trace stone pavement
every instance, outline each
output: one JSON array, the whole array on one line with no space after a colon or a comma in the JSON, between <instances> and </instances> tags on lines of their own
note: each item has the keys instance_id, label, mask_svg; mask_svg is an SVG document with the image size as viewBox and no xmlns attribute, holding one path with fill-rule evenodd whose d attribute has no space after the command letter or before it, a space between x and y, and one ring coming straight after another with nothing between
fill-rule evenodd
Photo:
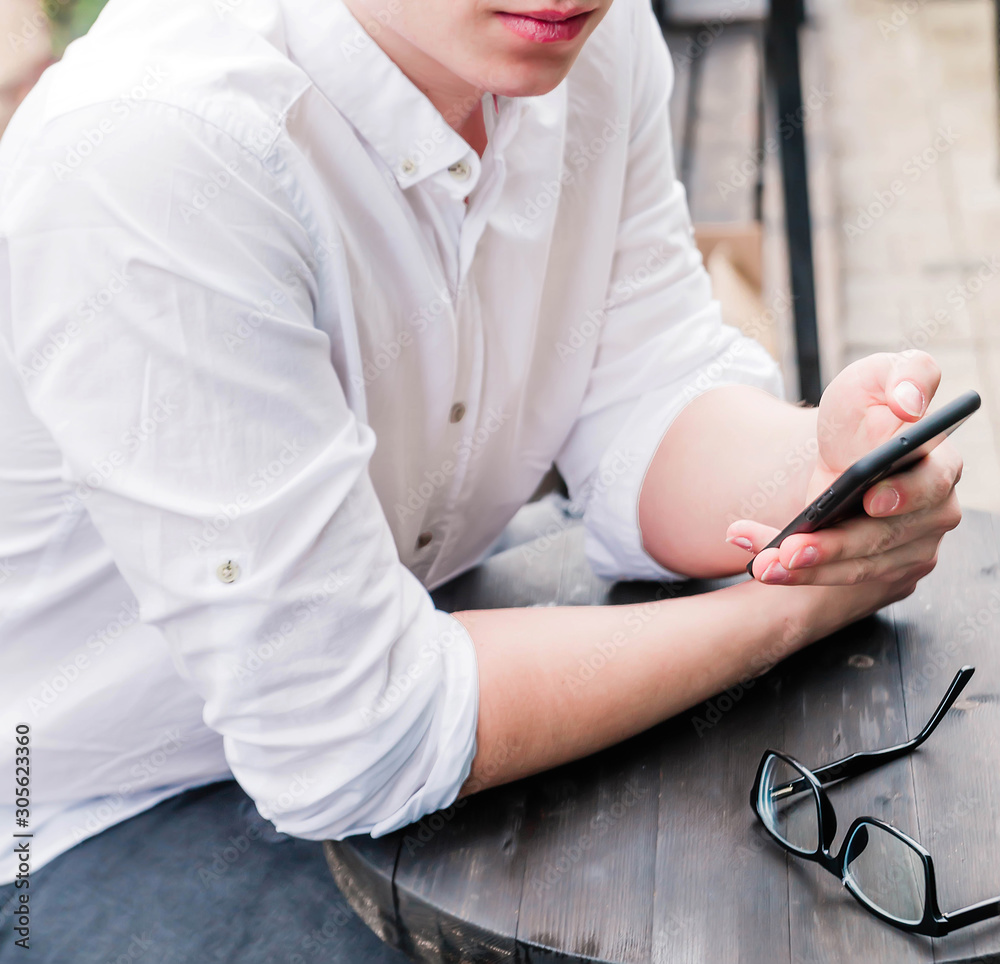
<instances>
[{"instance_id":1,"label":"stone pavement","mask_svg":"<svg viewBox=\"0 0 1000 964\"><path fill-rule=\"evenodd\" d=\"M944 401L971 387L980 392L985 405L954 437L967 462L959 492L964 505L1000 511L1000 160L1000 113L997 106L996 28L993 0L811 0L815 55L824 58L824 73L834 94L823 110L839 241L839 358L829 358L828 371L874 351L921 347L935 355L945 372L938 397Z\"/></svg>"}]
</instances>

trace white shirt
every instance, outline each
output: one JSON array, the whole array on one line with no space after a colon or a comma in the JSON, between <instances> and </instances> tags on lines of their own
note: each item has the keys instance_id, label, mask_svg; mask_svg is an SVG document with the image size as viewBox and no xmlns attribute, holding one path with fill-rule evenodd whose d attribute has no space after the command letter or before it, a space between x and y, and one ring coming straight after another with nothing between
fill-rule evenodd
<instances>
[{"instance_id":1,"label":"white shirt","mask_svg":"<svg viewBox=\"0 0 1000 964\"><path fill-rule=\"evenodd\" d=\"M482 99L490 143L481 161L336 0L113 0L94 29L48 72L15 117L0 150L0 773L13 774L13 728L31 725L33 867L81 840L188 787L234 775L278 829L311 840L390 831L454 801L473 760L479 689L474 648L461 623L435 608L427 591L477 563L555 459L584 515L590 562L605 577L671 578L642 548L636 509L643 474L668 424L690 399L712 385L737 381L781 392L777 368L761 348L723 325L698 253L670 151L667 106L672 67L646 2L617 0L565 81L545 97ZM14 826L9 793L0 808L0 827ZM3 854L0 881L14 878L13 858Z\"/></svg>"}]
</instances>

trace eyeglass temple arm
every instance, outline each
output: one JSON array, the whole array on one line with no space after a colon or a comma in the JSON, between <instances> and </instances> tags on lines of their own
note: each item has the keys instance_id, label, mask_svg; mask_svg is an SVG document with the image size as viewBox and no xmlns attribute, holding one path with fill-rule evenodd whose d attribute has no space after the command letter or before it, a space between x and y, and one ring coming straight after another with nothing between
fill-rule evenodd
<instances>
[{"instance_id":1,"label":"eyeglass temple arm","mask_svg":"<svg viewBox=\"0 0 1000 964\"><path fill-rule=\"evenodd\" d=\"M899 745L876 751L859 751L844 758L811 771L822 785L858 776L908 753L924 742L933 732L975 673L974 667L966 665L959 670L945 695L928 722L916 737ZM799 792L806 788L806 780L800 779L772 791L772 796L776 798Z\"/></svg>"},{"instance_id":2,"label":"eyeglass temple arm","mask_svg":"<svg viewBox=\"0 0 1000 964\"><path fill-rule=\"evenodd\" d=\"M957 911L943 915L950 931L995 917L1000 917L1000 897L994 899L983 901Z\"/></svg>"},{"instance_id":3,"label":"eyeglass temple arm","mask_svg":"<svg viewBox=\"0 0 1000 964\"><path fill-rule=\"evenodd\" d=\"M824 784L858 776L908 753L923 743L933 732L971 679L975 671L974 667L966 665L959 670L945 695L927 723L915 737L899 745L876 751L863 751L857 752L841 760L826 765L813 771L814 775Z\"/></svg>"}]
</instances>

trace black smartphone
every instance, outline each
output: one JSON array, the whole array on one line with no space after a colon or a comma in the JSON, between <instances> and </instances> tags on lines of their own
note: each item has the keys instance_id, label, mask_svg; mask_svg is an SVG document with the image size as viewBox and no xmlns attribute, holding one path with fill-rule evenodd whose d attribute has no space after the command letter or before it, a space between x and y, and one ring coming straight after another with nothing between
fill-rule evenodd
<instances>
[{"instance_id":1,"label":"black smartphone","mask_svg":"<svg viewBox=\"0 0 1000 964\"><path fill-rule=\"evenodd\" d=\"M860 513L865 492L877 482L911 465L927 454L956 429L981 406L981 399L977 392L969 391L917 422L905 426L899 434L853 464L778 534L765 548L776 548L790 535L819 530ZM752 576L752 559L746 569Z\"/></svg>"}]
</instances>

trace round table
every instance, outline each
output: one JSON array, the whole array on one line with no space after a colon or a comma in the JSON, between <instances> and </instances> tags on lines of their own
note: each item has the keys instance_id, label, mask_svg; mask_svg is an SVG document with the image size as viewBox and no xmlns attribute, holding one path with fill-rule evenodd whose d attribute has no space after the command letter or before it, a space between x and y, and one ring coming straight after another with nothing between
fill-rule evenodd
<instances>
[{"instance_id":1,"label":"round table","mask_svg":"<svg viewBox=\"0 0 1000 964\"><path fill-rule=\"evenodd\" d=\"M942 910L949 911L1000 893L1000 518L969 511L960 527L945 538L938 567L909 598L792 656L769 671L617 747L541 775L479 794L384 838L357 837L324 845L335 879L357 912L383 939L423 962L611 962L615 964L846 961L910 962L994 960L1000 953L1000 924L986 922L937 941L899 933L865 913L829 873L787 855L769 840L749 808L749 792L761 754L768 747L787 750L809 766L901 741L921 728L961 664L973 663L978 673L931 739L917 752L830 791L843 830L862 813L887 819L922 842L936 858ZM719 584L606 584L591 574L583 558L581 528L549 505L529 507L521 529L536 539L508 549L434 594L440 608L629 603L716 588Z\"/></svg>"}]
</instances>

